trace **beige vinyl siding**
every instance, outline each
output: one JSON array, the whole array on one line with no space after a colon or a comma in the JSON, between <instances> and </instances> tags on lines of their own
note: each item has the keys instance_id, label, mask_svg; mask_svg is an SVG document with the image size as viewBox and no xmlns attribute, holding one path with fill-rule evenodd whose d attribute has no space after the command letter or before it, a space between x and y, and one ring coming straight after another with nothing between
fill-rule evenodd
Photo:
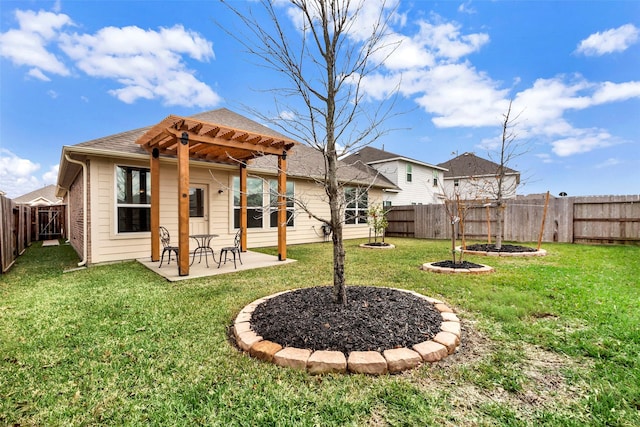
<instances>
[{"instance_id":1,"label":"beige vinyl siding","mask_svg":"<svg viewBox=\"0 0 640 427\"><path fill-rule=\"evenodd\" d=\"M128 166L149 167L149 162L125 160L121 161L103 158L92 158L90 179L91 197L91 209L90 230L91 242L89 259L92 264L150 257L151 232L133 233L117 233L117 222L115 176L116 165ZM216 252L223 246L229 246L233 241L236 231L233 227L233 200L232 179L238 174L238 170L212 167L191 166L190 179L191 183L206 184L208 191L208 210L209 232L220 235L210 243ZM177 242L178 230L178 220L177 167L175 162L161 161L160 178L160 224L168 229L173 240ZM296 208L295 225L287 228L287 245L325 241L320 228L322 223ZM289 177L294 183L296 197L302 197L319 217L329 218L329 208L323 188L311 181ZM249 229L247 236L247 248L269 247L277 245L277 229L269 227L267 220L263 229ZM366 238L369 232L367 224L345 225L344 230L344 239ZM369 205L382 204L382 191L375 189L369 189ZM275 176L262 176L266 179L273 179ZM152 188L152 192L158 189Z\"/></svg>"}]
</instances>

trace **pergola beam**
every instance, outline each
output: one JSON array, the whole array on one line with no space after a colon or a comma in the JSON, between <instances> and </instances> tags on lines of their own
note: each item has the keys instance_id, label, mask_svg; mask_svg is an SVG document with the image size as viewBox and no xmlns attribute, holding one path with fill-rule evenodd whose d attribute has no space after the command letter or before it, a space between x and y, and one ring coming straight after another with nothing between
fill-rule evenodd
<instances>
[{"instance_id":1,"label":"pergola beam","mask_svg":"<svg viewBox=\"0 0 640 427\"><path fill-rule=\"evenodd\" d=\"M141 136L136 142L151 153L150 165L151 181L151 259L157 262L160 256L159 229L160 225L160 155L176 156L178 161L178 271L180 276L189 275L189 191L190 177L189 164L191 159L198 159L230 164L239 164L240 189L240 218L241 240L240 245L243 252L247 251L247 164L251 159L265 155L278 155L278 254L280 260L286 260L286 152L296 144L293 140L250 132L176 116L169 116Z\"/></svg>"}]
</instances>

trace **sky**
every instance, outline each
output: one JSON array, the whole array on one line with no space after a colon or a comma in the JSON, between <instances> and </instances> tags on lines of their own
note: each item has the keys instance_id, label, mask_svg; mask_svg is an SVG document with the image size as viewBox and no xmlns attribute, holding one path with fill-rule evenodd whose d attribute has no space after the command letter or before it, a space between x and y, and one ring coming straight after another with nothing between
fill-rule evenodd
<instances>
[{"instance_id":1,"label":"sky","mask_svg":"<svg viewBox=\"0 0 640 427\"><path fill-rule=\"evenodd\" d=\"M464 152L495 158L503 117L512 99L512 111L518 118L514 129L522 154L507 165L523 174L519 194L543 193L581 195L640 194L640 2L636 1L399 1L389 27L389 38L400 43L363 87L372 109L384 95L397 88L396 116L383 124L392 130L371 145L430 164L438 164ZM267 115L275 110L274 93L268 90L282 86L283 76L264 68L228 31L245 36L241 23L218 1L146 1L142 0L84 1L1 1L0 6L0 189L13 198L50 184L55 184L62 147L158 123L169 114L184 116L223 107L256 120L247 107ZM276 9L284 23L295 17L283 3ZM364 7L377 8L380 0L367 0ZM231 2L241 8L248 3Z\"/></svg>"}]
</instances>

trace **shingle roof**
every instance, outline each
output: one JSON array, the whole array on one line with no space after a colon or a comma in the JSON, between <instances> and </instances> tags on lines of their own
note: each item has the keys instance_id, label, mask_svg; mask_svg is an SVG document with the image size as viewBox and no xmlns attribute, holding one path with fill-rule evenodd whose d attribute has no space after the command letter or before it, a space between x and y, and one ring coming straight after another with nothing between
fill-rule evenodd
<instances>
[{"instance_id":1,"label":"shingle roof","mask_svg":"<svg viewBox=\"0 0 640 427\"><path fill-rule=\"evenodd\" d=\"M344 158L343 161L349 164L356 166L360 164L370 165L378 162L394 160L402 160L411 163L418 164L437 169L441 169L441 167L404 156L383 150L368 146Z\"/></svg>"},{"instance_id":2,"label":"shingle roof","mask_svg":"<svg viewBox=\"0 0 640 427\"><path fill-rule=\"evenodd\" d=\"M33 202L38 200L52 204L56 204L61 202L61 199L57 198L55 194L56 192L56 185L49 185L44 187L25 194L17 197L13 199L16 203L21 204L29 204Z\"/></svg>"},{"instance_id":3,"label":"shingle roof","mask_svg":"<svg viewBox=\"0 0 640 427\"><path fill-rule=\"evenodd\" d=\"M448 169L444 174L445 178L476 176L486 176L490 175L495 176L499 168L499 164L477 156L475 154L466 152L448 161L438 164L438 166ZM519 172L510 168L504 168L507 175L519 175Z\"/></svg>"},{"instance_id":4,"label":"shingle roof","mask_svg":"<svg viewBox=\"0 0 640 427\"><path fill-rule=\"evenodd\" d=\"M69 148L93 149L127 155L127 154L148 156L147 152L139 145L134 142L154 125L128 131L84 142L75 145ZM304 144L300 143L289 151L287 158L287 175L293 177L301 177L323 179L325 171L324 164L324 157L322 153ZM257 133L282 138L287 138L285 135L225 108L194 114L191 118ZM372 182L377 186L385 188L392 188L396 187L385 178L374 172L361 170L349 166L345 163L341 163L337 176L343 181L350 181L370 184ZM249 169L269 171L277 171L277 161L276 156L263 156L255 159L249 164Z\"/></svg>"}]
</instances>

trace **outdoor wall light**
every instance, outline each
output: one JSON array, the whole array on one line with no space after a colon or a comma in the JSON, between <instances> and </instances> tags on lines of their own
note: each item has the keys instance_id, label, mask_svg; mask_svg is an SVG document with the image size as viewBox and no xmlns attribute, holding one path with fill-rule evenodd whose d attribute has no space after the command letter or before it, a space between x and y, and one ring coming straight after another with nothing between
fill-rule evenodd
<instances>
[{"instance_id":1,"label":"outdoor wall light","mask_svg":"<svg viewBox=\"0 0 640 427\"><path fill-rule=\"evenodd\" d=\"M221 194L225 191L223 189L219 189L218 192L218 194Z\"/></svg>"}]
</instances>

